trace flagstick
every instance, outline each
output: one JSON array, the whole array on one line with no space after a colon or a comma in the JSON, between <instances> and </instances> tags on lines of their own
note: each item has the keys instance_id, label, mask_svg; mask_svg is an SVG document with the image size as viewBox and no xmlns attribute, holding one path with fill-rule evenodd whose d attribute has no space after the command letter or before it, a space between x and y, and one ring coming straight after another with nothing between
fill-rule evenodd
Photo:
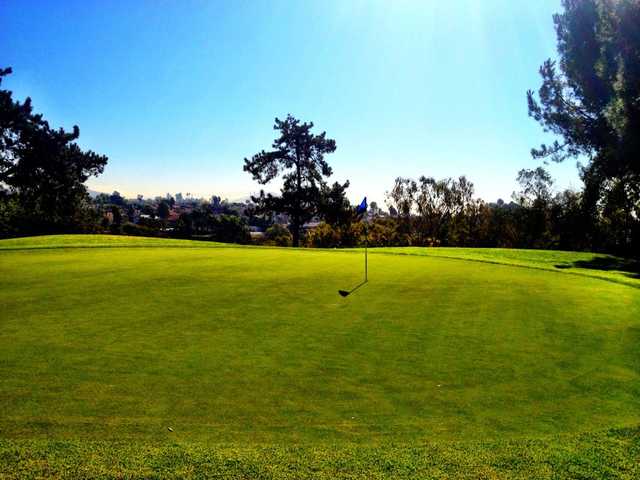
<instances>
[{"instance_id":1,"label":"flagstick","mask_svg":"<svg viewBox=\"0 0 640 480\"><path fill-rule=\"evenodd\" d=\"M366 196L362 202L355 210L355 214L358 215L357 220L362 221L364 225L365 235L365 276L364 281L349 291L345 290L338 290L338 294L343 297L346 297L368 282L368 225ZM364 217L358 217L362 213Z\"/></svg>"},{"instance_id":2,"label":"flagstick","mask_svg":"<svg viewBox=\"0 0 640 480\"><path fill-rule=\"evenodd\" d=\"M368 231L366 217L365 220L364 224L365 232L365 282L368 282Z\"/></svg>"}]
</instances>

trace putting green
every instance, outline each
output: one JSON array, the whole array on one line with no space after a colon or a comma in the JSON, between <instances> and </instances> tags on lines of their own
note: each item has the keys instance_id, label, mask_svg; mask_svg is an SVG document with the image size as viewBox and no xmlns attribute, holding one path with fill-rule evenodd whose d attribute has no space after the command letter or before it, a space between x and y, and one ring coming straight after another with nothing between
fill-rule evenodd
<instances>
[{"instance_id":1,"label":"putting green","mask_svg":"<svg viewBox=\"0 0 640 480\"><path fill-rule=\"evenodd\" d=\"M69 236L0 241L0 436L9 439L43 438L160 440L167 439L250 444L314 444L486 440L543 436L630 426L640 423L640 283L627 274L623 283L564 272L430 256L428 252L397 249L398 254L370 253L370 283L345 300L336 291L359 283L363 257L356 252L241 247L152 239L98 236Z\"/></svg>"}]
</instances>

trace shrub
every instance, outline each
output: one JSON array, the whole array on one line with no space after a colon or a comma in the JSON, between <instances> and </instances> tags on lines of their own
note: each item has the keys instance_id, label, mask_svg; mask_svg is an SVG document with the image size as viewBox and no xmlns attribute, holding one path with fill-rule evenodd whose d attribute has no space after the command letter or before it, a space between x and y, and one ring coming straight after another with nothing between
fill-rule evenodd
<instances>
[{"instance_id":1,"label":"shrub","mask_svg":"<svg viewBox=\"0 0 640 480\"><path fill-rule=\"evenodd\" d=\"M321 223L307 233L306 240L307 246L319 248L333 248L341 245L341 233L339 229L335 229L330 225L326 223Z\"/></svg>"},{"instance_id":2,"label":"shrub","mask_svg":"<svg viewBox=\"0 0 640 480\"><path fill-rule=\"evenodd\" d=\"M274 224L268 228L265 232L264 239L265 239L264 244L266 245L287 246L291 246L292 242L292 236L289 230L285 226L278 224Z\"/></svg>"}]
</instances>

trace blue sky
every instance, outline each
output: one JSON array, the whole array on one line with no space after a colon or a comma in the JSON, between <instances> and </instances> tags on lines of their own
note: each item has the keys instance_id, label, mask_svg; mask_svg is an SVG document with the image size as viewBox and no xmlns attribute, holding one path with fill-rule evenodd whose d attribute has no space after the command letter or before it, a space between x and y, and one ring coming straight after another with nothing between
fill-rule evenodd
<instances>
[{"instance_id":1,"label":"blue sky","mask_svg":"<svg viewBox=\"0 0 640 480\"><path fill-rule=\"evenodd\" d=\"M538 67L546 58L555 56L555 38L551 16L560 9L559 0L369 0L225 1L47 2L4 0L0 1L0 52L3 64L15 70L3 84L19 98L31 95L35 106L54 126L80 125L82 146L110 156L104 175L87 182L92 189L150 196L178 192L238 198L260 189L242 169L243 158L271 145L273 119L290 113L317 126L337 142L338 150L327 158L335 171L332 180L351 180L350 197L354 202L365 195L382 203L396 176L467 176L475 183L477 195L487 200L510 197L518 169L538 166L528 151L545 139L541 128L527 116L526 89L539 87ZM549 166L559 188L580 186L574 161ZM264 188L277 192L277 183Z\"/></svg>"}]
</instances>

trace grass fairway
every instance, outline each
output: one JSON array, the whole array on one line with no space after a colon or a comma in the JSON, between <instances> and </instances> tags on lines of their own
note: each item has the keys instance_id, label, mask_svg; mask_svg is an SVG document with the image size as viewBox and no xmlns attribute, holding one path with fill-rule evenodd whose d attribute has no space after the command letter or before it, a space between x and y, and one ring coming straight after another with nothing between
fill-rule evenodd
<instances>
[{"instance_id":1,"label":"grass fairway","mask_svg":"<svg viewBox=\"0 0 640 480\"><path fill-rule=\"evenodd\" d=\"M370 283L345 300L336 291L356 285L361 279L362 257L358 252L239 247L217 244L106 236L66 236L0 241L0 475L121 476L168 476L174 466L184 476L223 473L240 478L351 476L394 478L424 476L567 476L629 478L640 475L636 460L640 453L640 279L622 271L578 267L601 265L591 254L455 249L381 249L370 254Z\"/></svg>"}]
</instances>

